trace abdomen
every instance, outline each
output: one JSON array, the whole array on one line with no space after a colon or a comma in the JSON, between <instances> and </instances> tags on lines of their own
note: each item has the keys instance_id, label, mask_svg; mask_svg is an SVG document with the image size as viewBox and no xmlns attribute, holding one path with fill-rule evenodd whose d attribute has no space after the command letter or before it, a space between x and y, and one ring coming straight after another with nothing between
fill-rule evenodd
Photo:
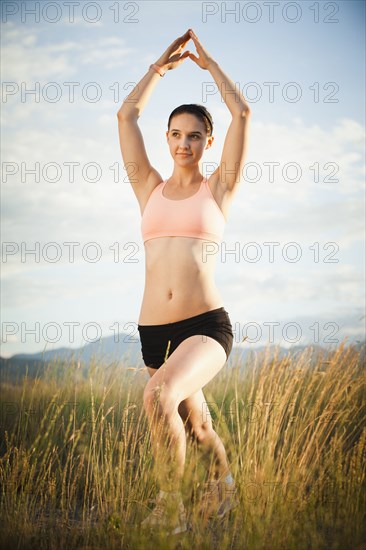
<instances>
[{"instance_id":1,"label":"abdomen","mask_svg":"<svg viewBox=\"0 0 366 550\"><path fill-rule=\"evenodd\" d=\"M145 242L145 289L138 324L163 324L190 317L209 310L222 306L222 300L214 282L214 271L217 253L207 254L207 243L199 239L184 237L162 237ZM212 251L218 250L218 245L208 248Z\"/></svg>"}]
</instances>

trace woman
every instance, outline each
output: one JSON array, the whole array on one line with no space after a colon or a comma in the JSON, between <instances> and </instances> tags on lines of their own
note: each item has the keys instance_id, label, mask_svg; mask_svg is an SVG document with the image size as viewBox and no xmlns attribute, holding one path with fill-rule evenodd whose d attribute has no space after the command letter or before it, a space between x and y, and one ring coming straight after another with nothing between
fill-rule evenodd
<instances>
[{"instance_id":1,"label":"woman","mask_svg":"<svg viewBox=\"0 0 366 550\"><path fill-rule=\"evenodd\" d=\"M186 530L186 517L181 495L181 483L184 470L187 434L214 463L215 470L207 484L203 507L207 518L214 514L221 517L237 503L234 497L235 487L222 441L213 429L202 388L222 369L232 348L233 336L230 320L214 282L215 255L207 253L207 246L221 241L231 201L238 187L244 162L246 139L250 110L246 101L210 54L204 48L190 28L184 35L175 40L149 70L126 99L118 112L119 136L124 165L130 172L130 181L140 207L142 218L141 225L146 257L146 272L145 289L138 323L143 359L151 377L144 392L144 405L149 421L154 458L160 490L155 508L143 522L143 526L165 525L171 519L171 534ZM137 122L153 90L165 72L177 68L187 57L213 77L232 117L227 133L219 166L207 180L201 175L199 163L205 150L211 147L214 141L212 117L205 107L193 104L179 106L170 114L166 138L174 164L172 176L165 181L150 163L146 153L142 135ZM191 38L199 56L183 49ZM167 517L170 509L173 516Z\"/></svg>"}]
</instances>

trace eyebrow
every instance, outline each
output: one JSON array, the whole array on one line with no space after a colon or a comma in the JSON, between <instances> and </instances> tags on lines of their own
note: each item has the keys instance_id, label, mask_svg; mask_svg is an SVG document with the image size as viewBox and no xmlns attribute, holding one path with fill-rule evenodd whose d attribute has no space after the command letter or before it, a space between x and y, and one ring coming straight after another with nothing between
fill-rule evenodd
<instances>
[{"instance_id":1,"label":"eyebrow","mask_svg":"<svg viewBox=\"0 0 366 550\"><path fill-rule=\"evenodd\" d=\"M192 134L190 135L194 134L201 135L203 134L199 131L192 131L194 132L189 132L189 134ZM174 132L181 132L181 130L176 129L172 129L169 131Z\"/></svg>"}]
</instances>

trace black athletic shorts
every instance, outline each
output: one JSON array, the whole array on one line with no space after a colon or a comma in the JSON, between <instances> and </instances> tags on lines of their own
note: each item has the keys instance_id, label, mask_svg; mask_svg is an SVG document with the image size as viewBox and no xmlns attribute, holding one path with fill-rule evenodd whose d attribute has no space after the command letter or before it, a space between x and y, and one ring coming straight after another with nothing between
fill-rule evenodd
<instances>
[{"instance_id":1,"label":"black athletic shorts","mask_svg":"<svg viewBox=\"0 0 366 550\"><path fill-rule=\"evenodd\" d=\"M211 337L220 343L224 349L227 357L228 358L233 346L233 334L232 327L229 316L224 306L186 319L170 323L157 325L138 325L140 337L142 355L145 365L153 368L158 369L183 340L191 336L196 335L202 335L202 341L205 342L205 336Z\"/></svg>"}]
</instances>

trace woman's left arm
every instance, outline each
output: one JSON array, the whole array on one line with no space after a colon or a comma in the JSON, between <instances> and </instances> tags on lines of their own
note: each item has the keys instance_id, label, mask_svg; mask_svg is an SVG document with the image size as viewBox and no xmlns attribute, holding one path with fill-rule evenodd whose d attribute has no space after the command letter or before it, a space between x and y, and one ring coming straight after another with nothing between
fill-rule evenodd
<instances>
[{"instance_id":1,"label":"woman's left arm","mask_svg":"<svg viewBox=\"0 0 366 550\"><path fill-rule=\"evenodd\" d=\"M232 119L225 138L220 164L211 177L216 176L223 190L230 193L236 189L240 182L241 171L244 165L246 153L248 131L250 119L251 111L245 99L233 82L223 71L219 65L203 47L194 32L190 30L190 35L195 45L199 58L190 52L189 57L199 66L203 69L208 70L214 79L217 85L221 95L231 113Z\"/></svg>"}]
</instances>

